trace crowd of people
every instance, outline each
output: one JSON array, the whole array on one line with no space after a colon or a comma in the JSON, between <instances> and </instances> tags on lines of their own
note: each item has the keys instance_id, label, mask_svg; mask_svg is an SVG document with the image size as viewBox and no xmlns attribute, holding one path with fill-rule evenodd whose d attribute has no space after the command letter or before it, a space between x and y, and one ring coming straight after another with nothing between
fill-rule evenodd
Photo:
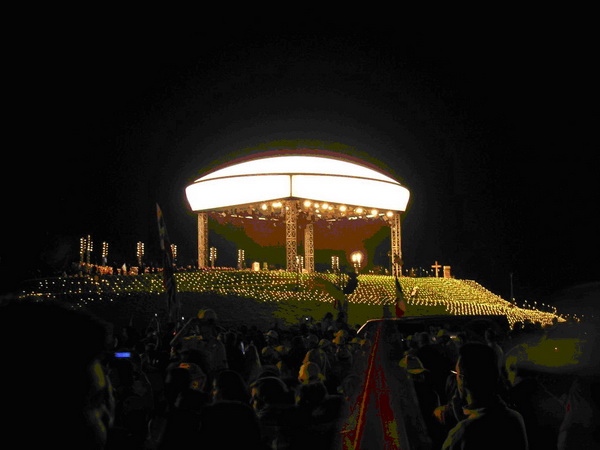
<instances>
[{"instance_id":1,"label":"crowd of people","mask_svg":"<svg viewBox=\"0 0 600 450\"><path fill-rule=\"evenodd\" d=\"M197 316L177 326L151 322L142 330L131 327L116 329L96 317L55 304L28 302L7 302L0 313L0 341L6 366L3 372L4 398L15 398L2 404L9 418L4 420L5 439L13 438L24 448L35 444L62 448L155 450L174 449L341 449L345 434L356 425L348 418L356 412L374 336L358 336L356 327L348 325L342 313L335 317L330 312L319 320L286 327L275 325L265 331L243 325L224 328L213 310L201 310ZM580 383L560 396L544 385L543 379L516 364L509 350L516 336L541 330L514 330L512 334L499 336L489 331L482 336L458 335L451 338L443 328L436 334L425 332L403 337L397 344L399 364L409 374L433 449L484 448L565 449L598 440L598 431L587 423L597 419L598 403L581 401L582 392L597 391L597 383ZM581 410L573 412L575 405L588 407L584 418Z\"/></svg>"}]
</instances>

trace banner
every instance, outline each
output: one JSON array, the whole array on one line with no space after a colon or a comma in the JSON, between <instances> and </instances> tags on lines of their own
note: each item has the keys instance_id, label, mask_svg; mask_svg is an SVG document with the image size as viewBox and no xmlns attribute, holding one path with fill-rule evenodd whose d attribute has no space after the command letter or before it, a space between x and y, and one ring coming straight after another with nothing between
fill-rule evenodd
<instances>
[{"instance_id":1,"label":"banner","mask_svg":"<svg viewBox=\"0 0 600 450\"><path fill-rule=\"evenodd\" d=\"M334 301L334 308L341 311L344 307L345 301L345 296L344 292L328 279L316 276L318 277L313 278L313 285L314 287L324 291L333 297Z\"/></svg>"},{"instance_id":2,"label":"banner","mask_svg":"<svg viewBox=\"0 0 600 450\"><path fill-rule=\"evenodd\" d=\"M177 292L176 281L174 274L173 262L171 246L168 236L162 212L158 204L157 205L157 217L160 241L160 246L162 255L163 275L163 282L167 296L167 308L169 321L176 322L180 316L180 305L176 293Z\"/></svg>"}]
</instances>

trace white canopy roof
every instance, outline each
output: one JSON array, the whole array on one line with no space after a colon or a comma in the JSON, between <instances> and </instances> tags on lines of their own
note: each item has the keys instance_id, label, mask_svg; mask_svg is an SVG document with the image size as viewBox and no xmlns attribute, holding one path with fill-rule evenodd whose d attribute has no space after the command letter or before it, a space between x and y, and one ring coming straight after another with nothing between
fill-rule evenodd
<instances>
[{"instance_id":1,"label":"white canopy roof","mask_svg":"<svg viewBox=\"0 0 600 450\"><path fill-rule=\"evenodd\" d=\"M192 211L202 211L289 198L298 198L398 211L405 211L410 195L409 191L392 178L377 171L355 163L330 157L307 155L284 155L263 157L231 165L208 174L198 179L186 188L186 195Z\"/></svg>"}]
</instances>

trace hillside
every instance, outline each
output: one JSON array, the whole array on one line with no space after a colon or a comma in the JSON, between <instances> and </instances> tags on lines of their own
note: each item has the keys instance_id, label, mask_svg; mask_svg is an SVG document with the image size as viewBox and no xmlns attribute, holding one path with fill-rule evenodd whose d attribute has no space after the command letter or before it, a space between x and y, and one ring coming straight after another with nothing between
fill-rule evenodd
<instances>
[{"instance_id":1,"label":"hillside","mask_svg":"<svg viewBox=\"0 0 600 450\"><path fill-rule=\"evenodd\" d=\"M176 273L177 288L184 318L195 315L199 309L213 308L222 323L257 325L263 328L278 322L285 324L298 323L308 317L319 320L328 312L336 313L333 298L319 282L319 278L328 280L337 285L345 285L347 276L331 274L300 274L278 271L203 270ZM155 314L165 314L166 297L161 273L149 273L135 276L113 275L51 278L30 281L20 296L45 300L60 300L79 308L89 310L119 325L134 318L143 322L151 320ZM441 314L506 314L510 324L528 319L534 322L551 323L557 313L520 308L496 295L474 281L448 278L423 278L403 277L399 280L407 306L406 316ZM357 289L348 296L348 315L350 324L363 324L366 320L392 314L396 295L394 278L389 275L360 275Z\"/></svg>"}]
</instances>

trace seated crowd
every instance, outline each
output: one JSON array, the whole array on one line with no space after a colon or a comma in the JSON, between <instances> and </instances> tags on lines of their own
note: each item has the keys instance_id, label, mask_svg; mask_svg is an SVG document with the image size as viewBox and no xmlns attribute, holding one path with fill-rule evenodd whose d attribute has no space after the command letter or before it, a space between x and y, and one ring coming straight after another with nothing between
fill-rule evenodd
<instances>
[{"instance_id":1,"label":"seated crowd","mask_svg":"<svg viewBox=\"0 0 600 450\"><path fill-rule=\"evenodd\" d=\"M0 339L7 368L3 385L16 399L3 405L11 419L4 419L6 433L28 448L27 443L64 448L109 449L157 450L170 449L339 449L347 427L349 414L360 392L372 342L369 338L358 338L356 328L348 325L341 313L336 319L329 313L318 322L263 330L252 327L223 328L213 310L206 310L174 330L151 326L144 330L129 328L113 332L98 319L54 305L30 303L10 303L0 313ZM433 449L479 448L463 444L489 438L489 448L561 448L559 431L565 415L566 400L551 393L536 375L504 363L513 335L497 336L490 332L483 336L458 335L451 339L443 329L435 335L426 332L404 337L398 344L400 364L410 375Z\"/></svg>"}]
</instances>

